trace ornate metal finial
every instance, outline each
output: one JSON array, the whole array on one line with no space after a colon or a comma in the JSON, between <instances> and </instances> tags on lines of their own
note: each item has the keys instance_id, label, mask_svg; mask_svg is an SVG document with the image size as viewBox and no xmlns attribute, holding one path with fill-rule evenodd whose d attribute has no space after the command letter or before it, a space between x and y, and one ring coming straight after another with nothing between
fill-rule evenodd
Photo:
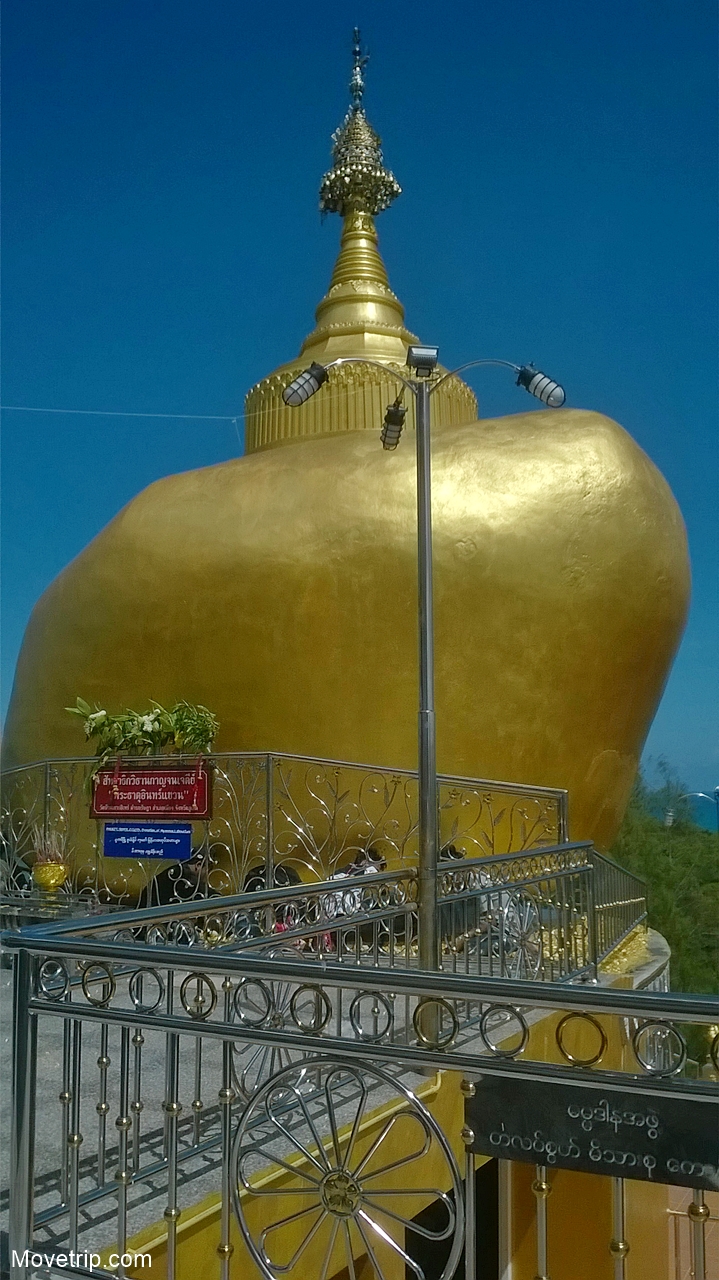
<instances>
[{"instance_id":1,"label":"ornate metal finial","mask_svg":"<svg viewBox=\"0 0 719 1280\"><path fill-rule=\"evenodd\" d=\"M392 173L383 166L380 139L367 120L362 103L365 87L363 72L369 57L362 53L359 28L355 28L353 34L353 67L350 82L351 106L341 126L332 136L333 167L324 175L320 189L320 209L322 213L336 212L344 216L349 213L359 212L375 215L387 208L402 190Z\"/></svg>"},{"instance_id":2,"label":"ornate metal finial","mask_svg":"<svg viewBox=\"0 0 719 1280\"><path fill-rule=\"evenodd\" d=\"M355 110L361 107L361 102L365 87L363 73L369 59L368 54L362 55L360 29L355 27L353 33L353 67L349 85L349 89L352 102L352 106Z\"/></svg>"}]
</instances>

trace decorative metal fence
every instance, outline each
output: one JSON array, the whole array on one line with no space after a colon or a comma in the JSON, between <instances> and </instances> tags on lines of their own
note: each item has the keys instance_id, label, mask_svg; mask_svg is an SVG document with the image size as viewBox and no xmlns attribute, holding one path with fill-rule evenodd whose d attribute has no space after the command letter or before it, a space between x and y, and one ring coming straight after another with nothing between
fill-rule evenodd
<instances>
[{"instance_id":1,"label":"decorative metal fence","mask_svg":"<svg viewBox=\"0 0 719 1280\"><path fill-rule=\"evenodd\" d=\"M422 972L411 967L412 874L308 886L300 898L290 889L27 928L4 938L15 957L15 1032L10 1234L15 1280L54 1269L32 1253L72 1252L62 1274L85 1280L91 1269L78 1260L85 1251L114 1250L109 1271L120 1280L133 1265L127 1252L133 1233L161 1216L166 1224L167 1280L176 1280L179 1215L210 1189L218 1191L218 1268L220 1280L229 1280L233 1213L258 1273L268 1280L330 1277L363 1256L376 1280L387 1280L399 1261L423 1280L422 1265L407 1253L406 1232L416 1229L415 1212L431 1199L441 1208L441 1222L426 1229L430 1238L448 1243L444 1280L451 1278L464 1247L470 1276L474 1158L469 1154L464 1185L453 1149L461 1135L444 1133L416 1094L427 1070L459 1071L468 1079L487 1076L599 1086L604 1097L628 1085L651 1100L690 1099L707 1105L708 1124L719 1094L717 1084L687 1078L687 1025L711 1026L719 1016L716 1002L707 997L647 994L583 985L515 981L482 973ZM462 868L445 886L441 910L481 920L494 889L454 878L475 874ZM544 867L520 882L505 873L503 893L543 884ZM551 866L552 879L592 873L580 867ZM719 1036L714 1029L710 1055L719 1071ZM554 1159L548 1145L539 1146L541 1169Z\"/></svg>"},{"instance_id":2,"label":"decorative metal fence","mask_svg":"<svg viewBox=\"0 0 719 1280\"><path fill-rule=\"evenodd\" d=\"M597 961L601 961L639 925L646 920L646 884L641 878L628 871L610 858L592 849L590 859L594 872L594 887L596 946Z\"/></svg>"},{"instance_id":3,"label":"decorative metal fence","mask_svg":"<svg viewBox=\"0 0 719 1280\"><path fill-rule=\"evenodd\" d=\"M188 863L175 863L166 870L146 860L102 857L102 824L90 818L90 776L95 763L92 759L50 760L5 772L2 781L0 889L6 914L85 912L108 906L127 908L204 899L262 885L320 882L346 870L368 852L391 871L415 866L417 857L417 777L411 772L285 755L233 753L211 757L213 818L192 824L194 856ZM566 793L562 790L440 776L437 782L442 845L473 859L558 844L567 839ZM32 878L36 847L51 840L69 868L67 880L54 894L40 893ZM153 757L131 763L163 764ZM168 767L178 767L177 757L164 760Z\"/></svg>"}]
</instances>

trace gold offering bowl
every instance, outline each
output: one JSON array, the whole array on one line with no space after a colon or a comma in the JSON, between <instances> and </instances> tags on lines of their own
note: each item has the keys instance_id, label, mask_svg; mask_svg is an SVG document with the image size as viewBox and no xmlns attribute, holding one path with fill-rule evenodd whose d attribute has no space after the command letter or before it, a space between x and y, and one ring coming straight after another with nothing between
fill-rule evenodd
<instances>
[{"instance_id":1,"label":"gold offering bowl","mask_svg":"<svg viewBox=\"0 0 719 1280\"><path fill-rule=\"evenodd\" d=\"M70 868L64 863L40 863L33 867L33 879L40 888L50 893L55 893L68 877Z\"/></svg>"}]
</instances>

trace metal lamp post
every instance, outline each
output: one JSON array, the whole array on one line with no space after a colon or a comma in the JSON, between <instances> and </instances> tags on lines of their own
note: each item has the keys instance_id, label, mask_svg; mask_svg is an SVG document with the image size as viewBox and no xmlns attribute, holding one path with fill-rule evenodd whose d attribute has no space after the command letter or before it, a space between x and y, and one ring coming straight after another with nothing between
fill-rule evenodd
<instances>
[{"instance_id":1,"label":"metal lamp post","mask_svg":"<svg viewBox=\"0 0 719 1280\"><path fill-rule=\"evenodd\" d=\"M690 798L701 798L707 800L715 805L716 817L716 831L719 836L719 785L713 789L712 793L698 792L689 792L679 797L679 800Z\"/></svg>"},{"instance_id":2,"label":"metal lamp post","mask_svg":"<svg viewBox=\"0 0 719 1280\"><path fill-rule=\"evenodd\" d=\"M520 366L503 360L479 360L470 362L446 374L431 385L429 381L437 366L438 347L409 346L406 364L415 377L405 377L381 362L361 357L341 357L325 365L314 363L290 382L283 392L283 400L289 407L299 407L318 391L327 380L331 369L345 364L363 364L375 367L394 376L415 399L416 428L418 562L419 702L418 722L419 850L419 892L418 899L420 968L435 971L439 965L437 923L437 867L439 844L434 686L434 656L430 425L430 397L443 382L468 368L483 365L502 365L517 373L517 384L551 407L561 407L566 395L559 385L531 365ZM396 448L402 431L406 410L400 405L401 396L388 408L381 436L383 447L389 450Z\"/></svg>"}]
</instances>

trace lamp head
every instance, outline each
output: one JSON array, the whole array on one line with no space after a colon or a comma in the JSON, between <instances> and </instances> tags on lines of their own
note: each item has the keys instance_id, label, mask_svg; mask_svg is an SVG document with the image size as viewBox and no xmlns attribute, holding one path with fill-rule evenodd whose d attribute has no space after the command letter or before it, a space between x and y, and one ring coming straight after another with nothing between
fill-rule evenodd
<instances>
[{"instance_id":1,"label":"lamp head","mask_svg":"<svg viewBox=\"0 0 719 1280\"><path fill-rule=\"evenodd\" d=\"M531 394L542 401L550 407L561 407L565 401L565 391L560 385L529 364L518 369L517 385L523 387Z\"/></svg>"},{"instance_id":2,"label":"lamp head","mask_svg":"<svg viewBox=\"0 0 719 1280\"><path fill-rule=\"evenodd\" d=\"M291 407L299 407L315 394L323 383L328 379L328 371L323 365L313 362L310 366L289 383L282 393L283 402Z\"/></svg>"},{"instance_id":3,"label":"lamp head","mask_svg":"<svg viewBox=\"0 0 719 1280\"><path fill-rule=\"evenodd\" d=\"M402 432L407 409L399 404L395 403L388 406L386 412L380 439L384 449L389 451L397 448Z\"/></svg>"},{"instance_id":4,"label":"lamp head","mask_svg":"<svg viewBox=\"0 0 719 1280\"><path fill-rule=\"evenodd\" d=\"M406 362L408 367L414 369L419 378L428 378L436 368L438 360L438 347L413 345L408 347Z\"/></svg>"}]
</instances>

